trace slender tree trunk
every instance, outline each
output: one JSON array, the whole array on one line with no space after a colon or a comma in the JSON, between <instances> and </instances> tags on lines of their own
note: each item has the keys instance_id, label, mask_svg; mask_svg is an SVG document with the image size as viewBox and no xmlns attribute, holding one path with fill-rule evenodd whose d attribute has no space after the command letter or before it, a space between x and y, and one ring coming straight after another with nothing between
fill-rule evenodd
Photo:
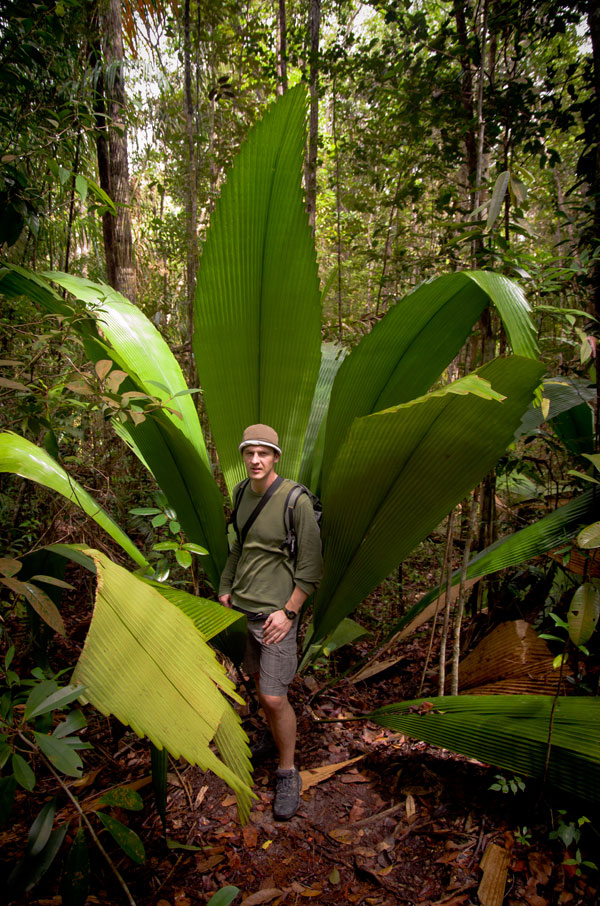
<instances>
[{"instance_id":1,"label":"slender tree trunk","mask_svg":"<svg viewBox=\"0 0 600 906\"><path fill-rule=\"evenodd\" d=\"M78 127L74 161L72 182L70 199L66 249L65 253L64 272L69 273L70 257L75 206L76 181L79 170L79 164L81 140L81 129Z\"/></svg>"},{"instance_id":2,"label":"slender tree trunk","mask_svg":"<svg viewBox=\"0 0 600 906\"><path fill-rule=\"evenodd\" d=\"M286 13L285 0L278 0L278 43L277 66L277 94L281 95L288 89L287 70L287 52L286 29Z\"/></svg>"},{"instance_id":3,"label":"slender tree trunk","mask_svg":"<svg viewBox=\"0 0 600 906\"><path fill-rule=\"evenodd\" d=\"M193 375L193 354L191 342L193 331L193 317L198 251L197 226L197 176L195 146L194 105L192 95L191 36L190 0L185 0L184 13L184 100L187 142L186 217L187 247L186 270L186 291L188 334L190 339L189 360L189 377Z\"/></svg>"},{"instance_id":4,"label":"slender tree trunk","mask_svg":"<svg viewBox=\"0 0 600 906\"><path fill-rule=\"evenodd\" d=\"M391 255L391 237L394 218L396 211L396 206L395 201L391 204L386 237L386 241L384 249L384 256L379 284L375 312L377 316L380 313L381 299L386 278L388 265ZM394 199L396 198L399 192L403 176L402 166L399 166L399 173L395 188Z\"/></svg>"},{"instance_id":5,"label":"slender tree trunk","mask_svg":"<svg viewBox=\"0 0 600 906\"><path fill-rule=\"evenodd\" d=\"M453 8L459 42L461 47L460 60L462 70L461 89L461 99L465 120L464 138L466 162L467 178L471 193L471 205L475 208L474 199L475 177L477 166L476 136L472 126L474 114L473 82L471 61L468 50L469 40L467 32L465 13L465 4L460 0L454 0Z\"/></svg>"},{"instance_id":6,"label":"slender tree trunk","mask_svg":"<svg viewBox=\"0 0 600 906\"><path fill-rule=\"evenodd\" d=\"M480 61L477 92L477 123L478 129L474 200L474 209L478 208L481 201L481 194L483 177L484 163L485 123L483 104L486 56L487 34L488 0L484 0L480 38Z\"/></svg>"},{"instance_id":7,"label":"slender tree trunk","mask_svg":"<svg viewBox=\"0 0 600 906\"><path fill-rule=\"evenodd\" d=\"M133 256L133 245L129 209L130 199L125 111L126 103L123 64L124 58L120 0L102 0L100 21L101 25L104 70L103 87L105 95L104 111L96 111L105 116L103 133L98 140L105 147L98 147L99 167L102 188L107 192L117 207L117 215L106 213L103 218L104 237L108 283L134 303L136 298L136 277Z\"/></svg>"},{"instance_id":8,"label":"slender tree trunk","mask_svg":"<svg viewBox=\"0 0 600 906\"><path fill-rule=\"evenodd\" d=\"M594 201L594 230L593 241L597 247L592 251L596 251L600 240L600 64L600 9L594 0L588 0L588 22L592 46L594 91L595 96L592 117L595 121L596 126L594 180L590 194ZM600 346L600 338L598 325L600 321L600 265L596 264L592 272L592 293L591 312L596 318L595 334L598 341L596 360L596 382L597 386L596 401L596 450L600 449L600 360L598 353Z\"/></svg>"},{"instance_id":9,"label":"slender tree trunk","mask_svg":"<svg viewBox=\"0 0 600 906\"><path fill-rule=\"evenodd\" d=\"M445 692L446 664L446 659L447 643L450 624L451 602L451 588L453 565L453 553L455 509L453 509L449 515L447 533L445 563L445 580L446 584L445 595L444 613L440 643L439 660L439 675L438 696L444 696Z\"/></svg>"},{"instance_id":10,"label":"slender tree trunk","mask_svg":"<svg viewBox=\"0 0 600 906\"><path fill-rule=\"evenodd\" d=\"M332 136L335 152L336 194L336 212L337 278L337 305L338 327L338 339L341 344L343 337L342 310L342 292L341 241L341 192L339 158L339 149L337 139L337 86L336 75L334 71L332 89Z\"/></svg>"},{"instance_id":11,"label":"slender tree trunk","mask_svg":"<svg viewBox=\"0 0 600 906\"><path fill-rule=\"evenodd\" d=\"M318 147L318 81L319 43L321 8L321 0L311 0L309 19L310 56L309 78L310 90L310 111L307 156L305 169L306 205L310 225L314 235L316 227L316 208L317 182L316 178Z\"/></svg>"},{"instance_id":12,"label":"slender tree trunk","mask_svg":"<svg viewBox=\"0 0 600 906\"><path fill-rule=\"evenodd\" d=\"M459 685L460 637L465 605L465 587L468 563L470 556L471 548L476 526L478 495L477 487L472 493L470 510L468 520L468 525L463 554L459 589L456 613L455 617L452 662L451 695L458 695Z\"/></svg>"}]
</instances>

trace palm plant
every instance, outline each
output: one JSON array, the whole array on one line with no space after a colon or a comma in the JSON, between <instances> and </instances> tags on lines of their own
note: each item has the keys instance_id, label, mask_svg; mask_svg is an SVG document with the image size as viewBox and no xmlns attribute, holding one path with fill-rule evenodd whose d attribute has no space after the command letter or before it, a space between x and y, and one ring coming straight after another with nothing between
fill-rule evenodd
<instances>
[{"instance_id":1,"label":"palm plant","mask_svg":"<svg viewBox=\"0 0 600 906\"><path fill-rule=\"evenodd\" d=\"M316 655L357 605L444 517L493 466L509 444L542 376L529 308L520 287L500 275L482 272L454 273L422 284L394 307L343 361L327 347L321 352L319 289L315 251L304 210L300 183L304 142L305 97L302 87L286 92L253 130L228 176L205 243L198 280L193 344L197 368L221 468L229 491L244 474L236 447L245 425L264 421L277 427L284 451L279 470L291 479L302 475L323 498L324 577L313 606L313 622L306 641L305 661ZM155 477L191 543L207 549L201 563L214 586L227 556L222 497L214 480L196 412L177 362L154 327L138 309L108 287L63 274L37 275L8 265L0 271L0 289L8 295L27 294L48 311L70 319L95 367L115 429ZM57 462L13 434L0 437L0 470L16 472L52 488L85 508L144 570L145 559L107 515L86 498ZM486 307L493 304L501 316L513 352L452 383L444 383L444 374ZM224 710L213 721L225 764L247 808L247 764L232 710ZM102 710L111 711L151 738L149 716L129 689L121 690L117 708L101 681L85 694ZM140 610L168 600L183 635L195 636L194 623L180 620L181 599L146 582L139 594ZM95 552L92 556L103 586L130 582ZM79 671L109 668L101 645L90 645ZM166 725L155 741L171 751L185 751ZM161 676L155 676L146 692L146 704L162 693ZM185 599L199 621L207 604L192 603ZM129 626L133 645L140 641L135 617ZM53 282L70 293L68 303L52 287ZM159 653L169 664L175 653L167 647ZM103 623L93 631L102 638L107 629ZM110 605L118 616L117 594Z\"/></svg>"}]
</instances>

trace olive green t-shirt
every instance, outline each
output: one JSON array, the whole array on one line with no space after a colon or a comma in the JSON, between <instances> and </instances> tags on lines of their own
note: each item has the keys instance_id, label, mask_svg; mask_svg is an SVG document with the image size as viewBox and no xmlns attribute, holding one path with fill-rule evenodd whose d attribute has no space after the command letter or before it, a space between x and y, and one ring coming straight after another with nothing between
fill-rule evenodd
<instances>
[{"instance_id":1,"label":"olive green t-shirt","mask_svg":"<svg viewBox=\"0 0 600 906\"><path fill-rule=\"evenodd\" d=\"M285 479L267 502L249 530L242 549L237 537L233 544L219 585L219 596L231 593L233 605L245 610L269 613L281 608L287 603L295 585L309 595L318 587L322 571L321 540L311 501L305 493L299 496L294 509L294 527L297 540L297 556L295 560L280 547L286 536L283 511L286 498L295 482ZM242 529L261 498L248 484L244 490L237 514L238 530Z\"/></svg>"}]
</instances>

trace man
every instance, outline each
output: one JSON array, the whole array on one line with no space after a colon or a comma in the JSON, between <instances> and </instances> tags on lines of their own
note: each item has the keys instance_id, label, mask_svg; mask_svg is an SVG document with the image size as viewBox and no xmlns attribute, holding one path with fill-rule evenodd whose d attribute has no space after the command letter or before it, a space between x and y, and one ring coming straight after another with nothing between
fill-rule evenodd
<instances>
[{"instance_id":1,"label":"man","mask_svg":"<svg viewBox=\"0 0 600 906\"><path fill-rule=\"evenodd\" d=\"M248 634L243 666L255 681L259 700L267 719L279 756L273 812L277 820L289 820L298 810L301 781L294 762L296 735L296 717L286 694L297 669L296 637L299 612L305 600L316 588L321 576L322 564L320 536L311 501L306 494L299 495L294 510L296 549L293 555L285 546L284 505L294 482L279 478L275 471L281 452L277 433L269 426L258 424L246 428L239 447L249 479L240 496L237 508L237 538L233 544L220 582L219 599L223 605L245 612L248 618ZM261 509L254 512L269 491Z\"/></svg>"}]
</instances>

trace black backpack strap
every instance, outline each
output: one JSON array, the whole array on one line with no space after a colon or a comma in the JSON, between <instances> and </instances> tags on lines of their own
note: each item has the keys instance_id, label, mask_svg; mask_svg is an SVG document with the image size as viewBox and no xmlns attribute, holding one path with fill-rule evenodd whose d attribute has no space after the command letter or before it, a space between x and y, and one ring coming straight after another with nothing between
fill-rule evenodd
<instances>
[{"instance_id":1,"label":"black backpack strap","mask_svg":"<svg viewBox=\"0 0 600 906\"><path fill-rule=\"evenodd\" d=\"M237 523L237 515L240 503L246 488L250 481L248 477L238 485L234 492L233 502L234 506L228 524L233 525L238 541L240 541L240 534Z\"/></svg>"},{"instance_id":2,"label":"black backpack strap","mask_svg":"<svg viewBox=\"0 0 600 906\"><path fill-rule=\"evenodd\" d=\"M239 533L238 538L243 546L249 530L256 520L258 516L269 500L283 481L282 476L277 476L260 500L250 515L248 519ZM236 519L237 521L237 512Z\"/></svg>"},{"instance_id":3,"label":"black backpack strap","mask_svg":"<svg viewBox=\"0 0 600 906\"><path fill-rule=\"evenodd\" d=\"M286 531L286 537L280 546L282 550L287 549L293 558L296 554L297 540L294 525L294 512L296 504L300 496L308 491L303 485L295 484L288 493L284 506L284 524Z\"/></svg>"}]
</instances>

